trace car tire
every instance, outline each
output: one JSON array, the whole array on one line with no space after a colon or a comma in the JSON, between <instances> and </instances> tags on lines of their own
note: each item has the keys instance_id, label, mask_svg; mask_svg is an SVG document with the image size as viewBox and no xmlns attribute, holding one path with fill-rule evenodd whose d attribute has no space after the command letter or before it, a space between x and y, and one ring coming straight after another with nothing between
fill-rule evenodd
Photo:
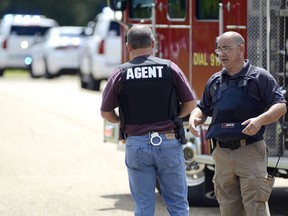
<instances>
[{"instance_id":1,"label":"car tire","mask_svg":"<svg viewBox=\"0 0 288 216\"><path fill-rule=\"evenodd\" d=\"M96 91L100 91L100 87L102 79L101 81L101 79L97 80L96 78L95 80L91 74L90 77L88 84L87 82L87 89L93 90Z\"/></svg>"},{"instance_id":2,"label":"car tire","mask_svg":"<svg viewBox=\"0 0 288 216\"><path fill-rule=\"evenodd\" d=\"M86 89L87 89L87 83L82 80L80 80L80 82L81 88Z\"/></svg>"},{"instance_id":3,"label":"car tire","mask_svg":"<svg viewBox=\"0 0 288 216\"><path fill-rule=\"evenodd\" d=\"M86 89L87 89L87 82L85 78L85 74L84 76L80 69L79 68L79 74L80 84L81 88Z\"/></svg>"},{"instance_id":4,"label":"car tire","mask_svg":"<svg viewBox=\"0 0 288 216\"><path fill-rule=\"evenodd\" d=\"M54 77L49 71L48 67L47 60L45 60L45 72L44 77L47 79L52 79Z\"/></svg>"},{"instance_id":5,"label":"car tire","mask_svg":"<svg viewBox=\"0 0 288 216\"><path fill-rule=\"evenodd\" d=\"M40 78L42 76L36 75L34 74L33 69L33 65L31 64L28 69L29 71L30 77L34 79Z\"/></svg>"},{"instance_id":6,"label":"car tire","mask_svg":"<svg viewBox=\"0 0 288 216\"><path fill-rule=\"evenodd\" d=\"M205 177L205 181L200 184L193 186L188 186L188 201L190 206L214 206L214 207L219 205L216 199L212 180L214 175L214 171L210 170L206 167L204 171L203 170Z\"/></svg>"},{"instance_id":7,"label":"car tire","mask_svg":"<svg viewBox=\"0 0 288 216\"><path fill-rule=\"evenodd\" d=\"M0 69L0 76L1 78L4 74L4 69Z\"/></svg>"}]
</instances>

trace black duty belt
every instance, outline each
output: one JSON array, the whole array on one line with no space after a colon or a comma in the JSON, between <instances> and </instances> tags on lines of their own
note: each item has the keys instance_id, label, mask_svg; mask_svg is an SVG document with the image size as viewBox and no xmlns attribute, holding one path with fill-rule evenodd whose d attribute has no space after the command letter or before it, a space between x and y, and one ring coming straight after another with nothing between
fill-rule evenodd
<instances>
[{"instance_id":1,"label":"black duty belt","mask_svg":"<svg viewBox=\"0 0 288 216\"><path fill-rule=\"evenodd\" d=\"M259 141L263 139L264 138L260 138L256 139L255 138L251 139L247 138L248 139L244 139L232 141L225 142L216 140L216 144L220 145L219 146L219 147L224 148L228 148L232 150L239 149L237 148L243 147L248 145Z\"/></svg>"},{"instance_id":2,"label":"black duty belt","mask_svg":"<svg viewBox=\"0 0 288 216\"><path fill-rule=\"evenodd\" d=\"M168 130L166 131L157 131L159 135L160 134L175 134L175 131L173 130ZM149 135L150 137L151 133L155 132L153 131L150 132L148 132L140 135L136 135L128 134L128 136L144 136Z\"/></svg>"},{"instance_id":3,"label":"black duty belt","mask_svg":"<svg viewBox=\"0 0 288 216\"><path fill-rule=\"evenodd\" d=\"M175 131L173 130L167 130L169 131L164 131L156 132L152 131L141 136L145 136L148 135L150 140L150 142L153 146L157 146L161 145L162 141L162 137L159 135L165 135L166 139L174 139L176 138L175 133ZM130 135L128 134L128 136L132 136Z\"/></svg>"}]
</instances>

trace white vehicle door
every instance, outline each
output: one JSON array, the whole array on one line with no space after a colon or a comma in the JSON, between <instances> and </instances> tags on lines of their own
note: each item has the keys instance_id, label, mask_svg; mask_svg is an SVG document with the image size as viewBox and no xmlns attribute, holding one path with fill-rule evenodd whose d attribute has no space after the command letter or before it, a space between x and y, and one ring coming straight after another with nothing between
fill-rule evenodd
<instances>
[{"instance_id":1,"label":"white vehicle door","mask_svg":"<svg viewBox=\"0 0 288 216\"><path fill-rule=\"evenodd\" d=\"M120 64L121 62L121 43L120 28L120 24L115 21L111 21L110 24L109 29L105 38L105 50L106 60L107 64L115 65L116 66Z\"/></svg>"}]
</instances>

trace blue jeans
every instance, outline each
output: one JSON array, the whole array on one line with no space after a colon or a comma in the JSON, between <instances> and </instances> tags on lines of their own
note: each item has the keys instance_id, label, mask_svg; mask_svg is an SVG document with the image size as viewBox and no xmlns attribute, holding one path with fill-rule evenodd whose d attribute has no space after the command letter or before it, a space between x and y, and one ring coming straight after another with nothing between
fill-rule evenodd
<instances>
[{"instance_id":1,"label":"blue jeans","mask_svg":"<svg viewBox=\"0 0 288 216\"><path fill-rule=\"evenodd\" d=\"M174 138L170 139L166 138L165 134L161 134L162 142L160 146L154 146L150 143L150 139L149 135L141 136L128 136L126 143L126 149L125 162L128 170L129 184L132 196L135 203L135 216L153 216L155 209L155 194L156 178L158 178L161 190L161 194L165 202L170 215L173 216L189 216L189 205L187 199L187 187L185 169L185 161L182 146L178 140Z\"/></svg>"}]
</instances>

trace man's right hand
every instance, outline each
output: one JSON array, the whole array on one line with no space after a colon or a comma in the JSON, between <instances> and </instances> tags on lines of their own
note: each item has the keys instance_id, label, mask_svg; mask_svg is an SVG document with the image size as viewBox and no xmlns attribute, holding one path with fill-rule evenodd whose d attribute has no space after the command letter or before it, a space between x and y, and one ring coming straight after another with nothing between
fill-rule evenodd
<instances>
[{"instance_id":1,"label":"man's right hand","mask_svg":"<svg viewBox=\"0 0 288 216\"><path fill-rule=\"evenodd\" d=\"M197 106L191 113L189 119L189 129L193 136L194 135L196 137L200 137L200 133L197 127L205 122L207 118Z\"/></svg>"},{"instance_id":2,"label":"man's right hand","mask_svg":"<svg viewBox=\"0 0 288 216\"><path fill-rule=\"evenodd\" d=\"M197 128L197 124L198 126L201 122L201 119L199 118L190 116L189 121L189 129L192 134L197 137L200 137L200 134L198 129Z\"/></svg>"}]
</instances>

